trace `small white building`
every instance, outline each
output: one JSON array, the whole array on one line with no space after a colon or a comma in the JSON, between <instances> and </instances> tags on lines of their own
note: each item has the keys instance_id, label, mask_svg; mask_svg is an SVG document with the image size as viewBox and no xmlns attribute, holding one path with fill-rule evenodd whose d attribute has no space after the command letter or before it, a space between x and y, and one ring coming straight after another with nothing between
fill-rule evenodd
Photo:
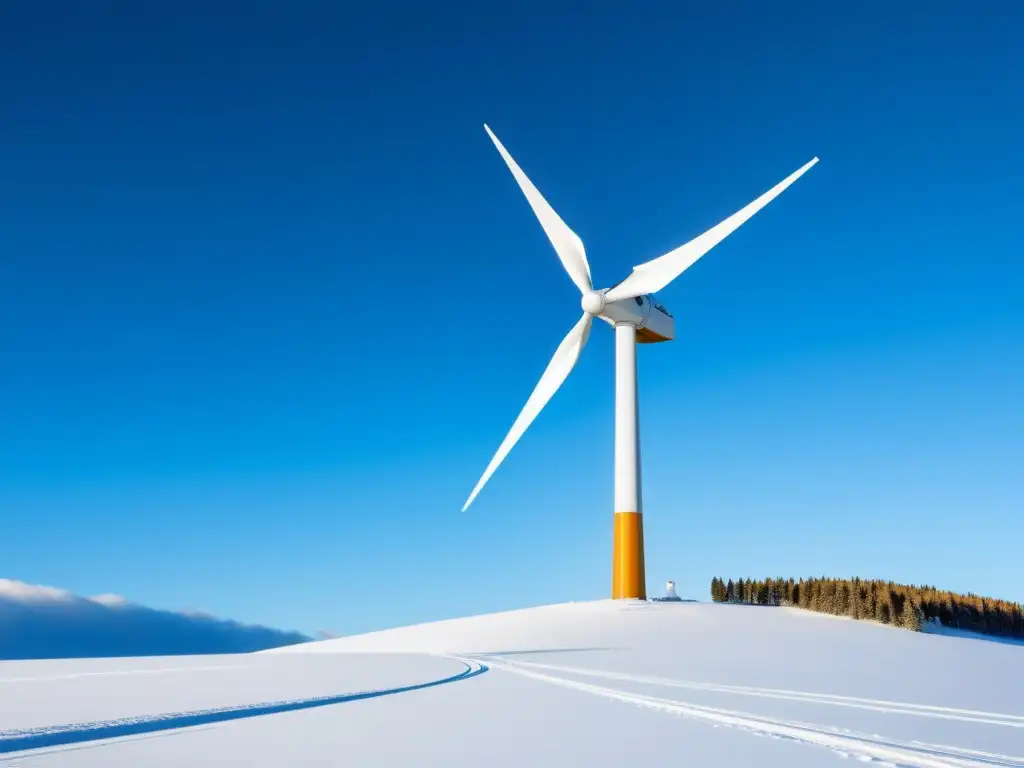
<instances>
[{"instance_id":1,"label":"small white building","mask_svg":"<svg viewBox=\"0 0 1024 768\"><path fill-rule=\"evenodd\" d=\"M655 597L649 598L655 602L684 602L677 594L675 588L675 581L666 581L666 597Z\"/></svg>"}]
</instances>

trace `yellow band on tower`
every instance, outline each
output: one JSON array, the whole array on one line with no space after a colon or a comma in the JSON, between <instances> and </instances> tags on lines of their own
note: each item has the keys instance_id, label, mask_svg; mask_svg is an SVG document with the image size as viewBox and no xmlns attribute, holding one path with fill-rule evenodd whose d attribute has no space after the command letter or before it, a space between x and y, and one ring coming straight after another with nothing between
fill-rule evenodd
<instances>
[{"instance_id":1,"label":"yellow band on tower","mask_svg":"<svg viewBox=\"0 0 1024 768\"><path fill-rule=\"evenodd\" d=\"M614 518L613 572L612 599L631 598L646 599L642 514L638 512L616 512Z\"/></svg>"}]
</instances>

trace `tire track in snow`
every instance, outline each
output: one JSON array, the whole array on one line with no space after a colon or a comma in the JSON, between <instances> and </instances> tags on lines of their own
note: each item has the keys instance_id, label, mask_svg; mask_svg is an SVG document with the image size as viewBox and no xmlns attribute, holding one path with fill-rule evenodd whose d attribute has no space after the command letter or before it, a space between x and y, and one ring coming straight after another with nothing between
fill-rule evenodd
<instances>
[{"instance_id":1,"label":"tire track in snow","mask_svg":"<svg viewBox=\"0 0 1024 768\"><path fill-rule=\"evenodd\" d=\"M159 732L344 703L431 688L472 678L488 671L488 666L475 660L444 656L464 664L466 669L455 675L412 685L290 700L285 700L137 717L130 717L104 721L53 725L36 728L0 730L0 754L20 753L35 749Z\"/></svg>"},{"instance_id":2,"label":"tire track in snow","mask_svg":"<svg viewBox=\"0 0 1024 768\"><path fill-rule=\"evenodd\" d=\"M516 666L557 671L576 675L694 690L726 693L820 704L923 717L954 720L1017 728L1024 728L1024 716L928 705L779 689L713 684L576 667L529 662L515 661Z\"/></svg>"},{"instance_id":3,"label":"tire track in snow","mask_svg":"<svg viewBox=\"0 0 1024 768\"><path fill-rule=\"evenodd\" d=\"M624 702L721 726L737 728L757 735L826 747L838 755L900 768L1024 768L1024 758L914 741L901 741L874 735L863 734L795 721L791 721L724 709L695 705L680 701L624 692L614 689L559 677L529 668L522 664L488 659L492 667L525 677Z\"/></svg>"}]
</instances>

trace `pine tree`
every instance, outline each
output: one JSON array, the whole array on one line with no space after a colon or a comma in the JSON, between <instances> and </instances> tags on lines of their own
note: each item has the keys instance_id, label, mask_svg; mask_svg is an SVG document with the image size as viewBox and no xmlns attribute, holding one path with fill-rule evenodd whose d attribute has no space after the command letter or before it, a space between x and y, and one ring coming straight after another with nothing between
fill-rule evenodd
<instances>
[{"instance_id":1,"label":"pine tree","mask_svg":"<svg viewBox=\"0 0 1024 768\"><path fill-rule=\"evenodd\" d=\"M894 625L898 625L899 615L896 609L892 591L891 590L891 585L887 585L885 592L885 608L886 622Z\"/></svg>"},{"instance_id":2,"label":"pine tree","mask_svg":"<svg viewBox=\"0 0 1024 768\"><path fill-rule=\"evenodd\" d=\"M793 593L794 583L792 579L777 578L777 582L779 585L779 604L792 604L793 600Z\"/></svg>"},{"instance_id":3,"label":"pine tree","mask_svg":"<svg viewBox=\"0 0 1024 768\"><path fill-rule=\"evenodd\" d=\"M846 616L850 614L851 595L851 587L848 581L845 580L840 583L836 601L836 614L842 616Z\"/></svg>"},{"instance_id":4,"label":"pine tree","mask_svg":"<svg viewBox=\"0 0 1024 768\"><path fill-rule=\"evenodd\" d=\"M725 593L725 587L721 578L716 577L712 580L711 591L711 596L713 601L718 602L724 602L726 598Z\"/></svg>"},{"instance_id":5,"label":"pine tree","mask_svg":"<svg viewBox=\"0 0 1024 768\"><path fill-rule=\"evenodd\" d=\"M825 613L833 614L836 612L835 607L835 592L836 586L834 581L827 579L822 582L819 594L818 605L818 611Z\"/></svg>"},{"instance_id":6,"label":"pine tree","mask_svg":"<svg viewBox=\"0 0 1024 768\"><path fill-rule=\"evenodd\" d=\"M904 601L903 609L900 619L900 626L913 631L921 631L922 627L921 617L918 612L909 596L907 596Z\"/></svg>"},{"instance_id":7,"label":"pine tree","mask_svg":"<svg viewBox=\"0 0 1024 768\"><path fill-rule=\"evenodd\" d=\"M726 597L728 602L734 602L736 599L736 587L732 579L729 579L726 589Z\"/></svg>"}]
</instances>

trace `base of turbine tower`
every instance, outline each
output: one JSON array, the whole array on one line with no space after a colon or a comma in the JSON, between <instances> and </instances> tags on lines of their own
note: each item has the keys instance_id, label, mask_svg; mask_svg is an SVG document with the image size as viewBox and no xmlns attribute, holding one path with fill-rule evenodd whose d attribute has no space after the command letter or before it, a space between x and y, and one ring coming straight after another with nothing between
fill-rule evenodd
<instances>
[{"instance_id":1,"label":"base of turbine tower","mask_svg":"<svg viewBox=\"0 0 1024 768\"><path fill-rule=\"evenodd\" d=\"M644 553L642 514L638 512L616 512L614 526L612 599L646 599Z\"/></svg>"}]
</instances>

